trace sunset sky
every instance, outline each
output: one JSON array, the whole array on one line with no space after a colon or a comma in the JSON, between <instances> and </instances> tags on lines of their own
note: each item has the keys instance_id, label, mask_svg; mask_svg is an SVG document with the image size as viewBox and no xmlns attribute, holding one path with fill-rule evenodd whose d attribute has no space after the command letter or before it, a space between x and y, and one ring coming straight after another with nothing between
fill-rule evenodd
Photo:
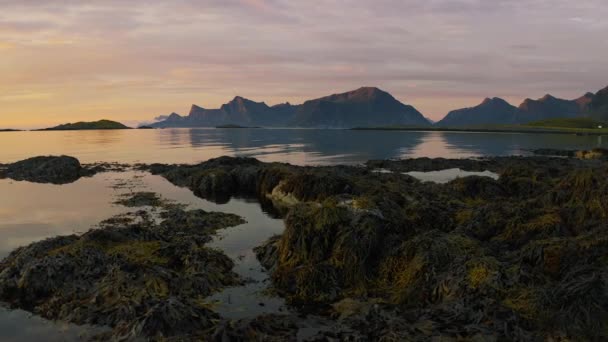
<instances>
[{"instance_id":1,"label":"sunset sky","mask_svg":"<svg viewBox=\"0 0 608 342\"><path fill-rule=\"evenodd\" d=\"M92 1L70 0L0 0L0 128L33 128L79 120L114 119L133 125L173 111L186 115L192 102L208 108L217 107L237 95L272 104L288 101L292 103L364 86L377 86L391 93L399 100L413 105L429 118L439 119L452 109L479 104L484 97L500 96L517 105L526 97L538 98L548 93L568 99L608 86L608 2L604 0L371 0L298 1L272 0Z\"/></svg>"}]
</instances>

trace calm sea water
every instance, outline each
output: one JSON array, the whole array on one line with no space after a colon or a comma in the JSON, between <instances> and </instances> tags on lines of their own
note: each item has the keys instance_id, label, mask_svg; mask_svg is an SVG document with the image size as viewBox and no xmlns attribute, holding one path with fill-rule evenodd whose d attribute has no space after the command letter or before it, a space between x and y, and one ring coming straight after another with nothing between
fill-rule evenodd
<instances>
[{"instance_id":1,"label":"calm sea water","mask_svg":"<svg viewBox=\"0 0 608 342\"><path fill-rule=\"evenodd\" d=\"M0 133L0 163L7 163L38 155L72 155L86 163L100 161L133 163L138 162L193 163L224 155L249 156L266 161L278 161L296 164L316 164L361 163L371 159L402 158L427 156L455 158L492 155L526 154L528 149L543 148L586 149L596 147L608 147L608 138L570 135L502 134L423 132L320 130L274 129L166 129L158 130L44 132L20 132ZM234 213L245 217L247 224L223 230L211 244L222 250L236 262L235 271L243 276L256 281L240 287L228 289L209 298L223 316L231 318L251 317L264 312L283 312L287 309L281 299L266 296L267 278L251 249L275 234L281 234L283 222L264 212L257 202L244 199L234 199L225 204L219 205L196 197L187 189L175 187L163 178L139 172L102 173L67 185L54 185L0 180L0 259L16 248L48 237L85 232L102 220L130 210L112 203L123 193L138 191L154 191L168 199L187 204L192 208ZM90 328L50 322L18 310L9 310L0 304L0 341L65 341L80 340L95 332ZM413 175L431 181L444 182L453 177L467 175L458 169L439 172ZM302 331L315 331L323 323L301 320Z\"/></svg>"},{"instance_id":2,"label":"calm sea water","mask_svg":"<svg viewBox=\"0 0 608 342\"><path fill-rule=\"evenodd\" d=\"M571 134L464 133L444 132L376 131L282 129L165 129L157 130L72 131L40 132L0 132L0 163L6 163L37 155L71 155L78 158L83 162L109 161L131 163L135 162L192 163L223 155L252 156L264 161L281 161L299 165L308 164L361 163L371 159L422 157L447 157L458 158L489 155L525 154L526 150L540 148L578 149L597 147L608 147L608 137L596 136L579 136Z\"/></svg>"}]
</instances>

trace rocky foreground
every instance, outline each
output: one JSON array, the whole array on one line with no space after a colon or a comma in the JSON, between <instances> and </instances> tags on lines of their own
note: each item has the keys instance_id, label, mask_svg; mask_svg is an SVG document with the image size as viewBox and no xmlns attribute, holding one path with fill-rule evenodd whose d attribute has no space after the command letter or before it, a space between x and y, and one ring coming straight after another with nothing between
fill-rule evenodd
<instances>
[{"instance_id":1,"label":"rocky foreground","mask_svg":"<svg viewBox=\"0 0 608 342\"><path fill-rule=\"evenodd\" d=\"M196 195L222 203L232 196L255 197L284 216L286 231L256 249L256 254L271 275L274 291L303 312L325 315L334 323L309 340L395 341L414 340L603 340L608 338L608 163L602 150L565 157L505 157L474 160L416 159L397 161L370 161L364 166L300 167L245 158L218 158L196 165L142 165L138 166L193 191ZM220 252L206 249L205 243L214 231L240 222L232 215L192 211L168 205L159 224L142 217L110 221L84 235L54 238L18 249L0 264L0 300L52 319L109 326L114 330L106 338L130 338L234 341L257 340L294 340L298 329L290 315L265 315L252 320L230 321L217 316L201 299L216 290L244 281L231 272L232 262ZM422 183L403 172L441 170L455 167L473 171L489 170L500 174L499 180L476 176L460 178L446 184ZM148 195L132 199L136 202L152 198Z\"/></svg>"}]
</instances>

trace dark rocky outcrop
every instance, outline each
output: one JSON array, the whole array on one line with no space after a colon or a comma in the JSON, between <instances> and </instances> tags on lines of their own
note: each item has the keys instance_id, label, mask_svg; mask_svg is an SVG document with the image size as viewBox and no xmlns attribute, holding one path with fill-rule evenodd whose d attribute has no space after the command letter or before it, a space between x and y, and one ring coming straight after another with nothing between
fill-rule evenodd
<instances>
[{"instance_id":1,"label":"dark rocky outcrop","mask_svg":"<svg viewBox=\"0 0 608 342\"><path fill-rule=\"evenodd\" d=\"M372 161L365 167L300 167L276 163L261 163L253 159L221 158L193 166L154 166L150 168L176 184L189 187L201 197L214 197L219 191L225 195L252 195L280 207L286 226L285 232L254 250L263 264L270 272L275 291L283 296L293 305L334 313L336 325L317 335L313 340L425 340L434 339L527 340L559 339L600 340L608 337L608 265L606 261L608 234L605 223L608 212L608 165L600 160L539 157L503 157L474 160L436 160ZM464 177L445 184L423 183L400 173L419 169L442 169L455 167L477 170L492 170L500 174L499 180L482 177ZM376 173L378 166L392 172ZM220 177L224 185L211 181Z\"/></svg>"},{"instance_id":2,"label":"dark rocky outcrop","mask_svg":"<svg viewBox=\"0 0 608 342\"><path fill-rule=\"evenodd\" d=\"M237 342L258 341L280 342L287 341L297 341L297 336L298 328L295 323L296 319L295 317L283 315L262 315L252 319L244 319L236 321L230 321L226 320L220 323L212 335L210 341L224 342L225 341Z\"/></svg>"},{"instance_id":3,"label":"dark rocky outcrop","mask_svg":"<svg viewBox=\"0 0 608 342\"><path fill-rule=\"evenodd\" d=\"M168 205L167 201L163 200L160 196L153 192L137 192L126 194L121 196L119 200L115 201L115 205L116 204L122 205L128 207L145 207L143 206L158 207Z\"/></svg>"},{"instance_id":4,"label":"dark rocky outcrop","mask_svg":"<svg viewBox=\"0 0 608 342\"><path fill-rule=\"evenodd\" d=\"M64 184L73 182L84 176L91 176L95 171L86 169L82 167L79 161L75 158L67 156L44 156L40 157L35 157L3 166L0 170L0 178L9 178L20 181L27 181L39 183L45 183Z\"/></svg>"},{"instance_id":5,"label":"dark rocky outcrop","mask_svg":"<svg viewBox=\"0 0 608 342\"><path fill-rule=\"evenodd\" d=\"M269 271L274 293L283 296L289 304L304 311L325 316L329 324L309 340L317 341L418 340L604 340L608 338L608 182L605 150L573 153L552 151L565 157L505 157L470 159L418 159L369 162L363 166L302 167L279 163L265 163L249 158L220 157L195 165L141 165L137 167L162 176L174 184L191 189L198 196L221 202L233 196L254 197L272 207L284 218L285 232L254 249L262 265ZM164 207L160 225L152 221L143 212L135 219L116 218L81 236L57 237L16 250L0 264L0 300L47 317L81 323L108 325L114 329L111 337L190 340L195 339L221 341L272 340L295 340L299 322L293 314L267 315L235 321L221 319L197 299L240 280L231 272L232 262L221 253L204 247L214 230L242 222L233 215L188 211L159 201L155 196L135 194L124 203L158 204ZM499 179L475 176L454 179L444 185L420 181L402 172L439 170L454 168L476 171L490 170L499 174Z\"/></svg>"},{"instance_id":6,"label":"dark rocky outcrop","mask_svg":"<svg viewBox=\"0 0 608 342\"><path fill-rule=\"evenodd\" d=\"M112 327L112 332L99 338L117 340L132 340L140 338L159 340L170 338L190 340L206 336L213 332L220 317L204 302L204 298L224 287L240 284L242 280L232 271L233 261L218 250L205 247L215 230L243 223L242 219L233 214L210 213L200 210L186 211L171 206L161 213L162 221L158 225L145 211L103 221L99 227L79 236L75 235L52 238L17 249L0 263L0 300L15 308L25 309L48 319Z\"/></svg>"}]
</instances>

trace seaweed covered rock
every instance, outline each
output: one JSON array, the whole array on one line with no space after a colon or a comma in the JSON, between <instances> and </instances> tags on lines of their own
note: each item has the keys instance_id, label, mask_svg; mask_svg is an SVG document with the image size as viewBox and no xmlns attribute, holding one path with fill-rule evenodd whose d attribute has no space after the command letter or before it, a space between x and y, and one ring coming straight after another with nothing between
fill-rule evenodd
<instances>
[{"instance_id":1,"label":"seaweed covered rock","mask_svg":"<svg viewBox=\"0 0 608 342\"><path fill-rule=\"evenodd\" d=\"M607 160L608 158L608 149L600 148L596 148L591 150L585 151L577 151L576 153L576 157L582 159L600 159Z\"/></svg>"},{"instance_id":2,"label":"seaweed covered rock","mask_svg":"<svg viewBox=\"0 0 608 342\"><path fill-rule=\"evenodd\" d=\"M166 203L166 201L162 200L156 193L152 192L136 192L138 193L128 194L122 195L119 200L118 200L113 203L129 207L142 207L144 206L159 207Z\"/></svg>"},{"instance_id":3,"label":"seaweed covered rock","mask_svg":"<svg viewBox=\"0 0 608 342\"><path fill-rule=\"evenodd\" d=\"M64 184L73 182L84 176L90 176L94 172L84 169L81 165L79 161L75 158L67 156L42 156L32 158L6 165L0 175L0 177L9 178L20 181L27 181L39 183L45 183Z\"/></svg>"},{"instance_id":4,"label":"seaweed covered rock","mask_svg":"<svg viewBox=\"0 0 608 342\"><path fill-rule=\"evenodd\" d=\"M608 206L608 168L601 159L557 158L543 157L505 157L459 160L421 158L401 161L371 161L366 166L300 167L277 163L263 163L248 159L222 158L192 166L155 166L150 169L178 185L189 187L201 197L213 197L218 191L229 196L255 196L262 201L270 200L285 218L286 231L254 250L264 267L269 270L274 290L293 304L333 315L336 320L331 332L320 332L314 340L565 340L602 340L608 338L607 301ZM460 178L445 184L423 183L401 172L439 170L457 167L469 171L489 170L500 174L499 180L476 176ZM227 184L221 186L207 180L210 174L221 174ZM392 172L377 172L379 168Z\"/></svg>"},{"instance_id":5,"label":"seaweed covered rock","mask_svg":"<svg viewBox=\"0 0 608 342\"><path fill-rule=\"evenodd\" d=\"M370 309L336 321L334 325L322 330L308 340L313 342L334 341L463 341L493 341L497 340L496 334L482 324L469 324L464 316L449 316L448 312L442 313L438 312L432 313L427 310L408 311L384 304L372 304ZM524 331L517 331L510 335L511 340L523 341L532 339Z\"/></svg>"},{"instance_id":6,"label":"seaweed covered rock","mask_svg":"<svg viewBox=\"0 0 608 342\"><path fill-rule=\"evenodd\" d=\"M608 172L598 163L585 164L564 160L561 170L553 160L542 167L532 159L529 165L519 159L515 165L501 165L504 173L498 181L481 177L465 177L443 185L405 183L396 191L382 187L389 180L380 176L375 189L384 189L381 199L368 192L361 193L350 202L343 200L353 196L348 191L315 203L298 203L286 214L286 233L257 249L258 256L271 271L274 285L293 303L332 304L350 297L363 299L378 298L391 308L399 308L399 313L372 312L356 319L342 320L332 333L321 333L317 339L380 340L425 340L433 338L503 339L515 340L572 338L578 340L599 340L607 337L607 265L605 256L608 237L605 224L607 201ZM372 221L361 219L361 211L377 214ZM439 207L442 211L432 211L429 207ZM354 183L353 189L365 189Z\"/></svg>"},{"instance_id":7,"label":"seaweed covered rock","mask_svg":"<svg viewBox=\"0 0 608 342\"><path fill-rule=\"evenodd\" d=\"M163 213L163 220L158 224L144 212L130 219L121 218L102 222L99 227L79 236L74 235L49 239L17 249L0 263L0 299L12 307L25 309L49 319L68 321L78 324L89 324L113 327L112 338L123 339L148 338L155 339L198 336L215 327L219 317L208 308L204 298L224 287L240 284L242 280L232 271L233 261L221 252L205 246L215 230L243 223L242 219L232 214L208 213L201 210L185 211L176 207Z\"/></svg>"},{"instance_id":8,"label":"seaweed covered rock","mask_svg":"<svg viewBox=\"0 0 608 342\"><path fill-rule=\"evenodd\" d=\"M297 341L297 336L298 328L295 323L295 318L291 316L270 314L261 315L252 319L244 319L236 321L222 321L217 327L211 336L210 341L225 342L223 341L241 342L252 341L267 342Z\"/></svg>"}]
</instances>

